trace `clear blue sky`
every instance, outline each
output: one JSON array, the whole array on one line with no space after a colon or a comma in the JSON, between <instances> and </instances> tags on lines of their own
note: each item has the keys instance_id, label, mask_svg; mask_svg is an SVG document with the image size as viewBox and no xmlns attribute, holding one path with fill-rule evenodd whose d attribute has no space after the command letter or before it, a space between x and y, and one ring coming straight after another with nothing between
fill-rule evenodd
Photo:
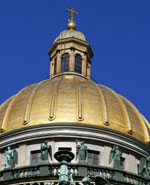
<instances>
[{"instance_id":1,"label":"clear blue sky","mask_svg":"<svg viewBox=\"0 0 150 185\"><path fill-rule=\"evenodd\" d=\"M150 79L149 75L150 67L150 0L66 0L1 0L0 3L0 85L0 104L9 97L16 93L25 86L38 82L46 78L49 74L49 57L47 52L55 39L60 33L61 31L65 30L68 22L69 13L64 10L72 5L79 14L75 18L78 30L84 33L87 40L90 43L95 55L92 61L92 75L98 83L104 84L130 100L149 121L150 119Z\"/></svg>"}]
</instances>

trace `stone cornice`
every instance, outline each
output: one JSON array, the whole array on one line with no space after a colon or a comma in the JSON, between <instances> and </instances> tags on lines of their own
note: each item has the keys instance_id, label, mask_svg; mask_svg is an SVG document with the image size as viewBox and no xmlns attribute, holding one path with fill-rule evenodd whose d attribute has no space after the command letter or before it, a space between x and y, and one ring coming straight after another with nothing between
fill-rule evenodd
<instances>
[{"instance_id":1,"label":"stone cornice","mask_svg":"<svg viewBox=\"0 0 150 185\"><path fill-rule=\"evenodd\" d=\"M21 129L4 134L0 137L0 149L2 149L8 146L9 145L17 145L24 142L28 142L30 141L49 138L50 139L63 138L67 139L66 138L74 140L76 139L83 140L83 139L94 143L102 143L105 145L115 144L128 151L131 151L144 157L148 156L150 152L150 151L149 147L145 144L131 137L109 129L101 127L92 126L86 125L82 125L75 123L70 123L72 124L67 123L61 124L54 123L56 124L47 124L36 126L32 126L27 128Z\"/></svg>"}]
</instances>

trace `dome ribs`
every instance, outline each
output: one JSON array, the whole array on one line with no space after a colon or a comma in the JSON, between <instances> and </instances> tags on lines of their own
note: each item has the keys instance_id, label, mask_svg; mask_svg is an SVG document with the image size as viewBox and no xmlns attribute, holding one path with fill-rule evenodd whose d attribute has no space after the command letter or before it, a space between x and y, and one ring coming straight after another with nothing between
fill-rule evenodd
<instances>
[{"instance_id":1,"label":"dome ribs","mask_svg":"<svg viewBox=\"0 0 150 185\"><path fill-rule=\"evenodd\" d=\"M101 98L102 104L101 108L102 106L103 117L103 123L107 126L111 125L110 124L108 118L107 109L104 97L103 93L98 84L97 84L92 81L90 81L91 83L95 85Z\"/></svg>"},{"instance_id":2,"label":"dome ribs","mask_svg":"<svg viewBox=\"0 0 150 185\"><path fill-rule=\"evenodd\" d=\"M62 77L59 81L55 82L53 91L52 92L50 106L49 120L51 121L55 119L56 115L55 111L57 98L58 89L62 79Z\"/></svg>"},{"instance_id":3,"label":"dome ribs","mask_svg":"<svg viewBox=\"0 0 150 185\"><path fill-rule=\"evenodd\" d=\"M77 96L78 98L78 105L77 103L78 107L78 115L77 120L81 121L85 118L83 118L82 103L82 91L81 84L77 81L76 80L77 88L78 93L77 91L78 94Z\"/></svg>"},{"instance_id":4,"label":"dome ribs","mask_svg":"<svg viewBox=\"0 0 150 185\"><path fill-rule=\"evenodd\" d=\"M8 106L4 115L1 126L1 128L4 132L6 130L7 122L8 124L9 115L14 104L16 100L24 90L30 87L31 86L28 86L24 88L17 93Z\"/></svg>"},{"instance_id":5,"label":"dome ribs","mask_svg":"<svg viewBox=\"0 0 150 185\"><path fill-rule=\"evenodd\" d=\"M148 121L143 117L132 103L128 100L109 88L105 86L84 78L80 78L80 76L72 75L63 75L52 79L45 80L41 82L26 87L0 105L0 135L22 128L30 126L39 125L50 123L72 123L83 124L94 126L102 127L122 133L132 137L150 146L150 127Z\"/></svg>"},{"instance_id":6,"label":"dome ribs","mask_svg":"<svg viewBox=\"0 0 150 185\"><path fill-rule=\"evenodd\" d=\"M132 134L133 133L132 128L131 122L127 111L125 106L122 100L118 94L115 95L117 96L119 101L120 101L121 106L125 120L128 126L128 128L127 132L130 134Z\"/></svg>"},{"instance_id":7,"label":"dome ribs","mask_svg":"<svg viewBox=\"0 0 150 185\"><path fill-rule=\"evenodd\" d=\"M23 125L24 125L28 124L30 120L30 116L32 105L33 99L35 94L37 90L40 86L42 84L46 81L48 80L43 80L45 81L42 81L36 85L34 89L33 89L29 98L27 102L27 105L26 106L24 115L23 120Z\"/></svg>"},{"instance_id":8,"label":"dome ribs","mask_svg":"<svg viewBox=\"0 0 150 185\"><path fill-rule=\"evenodd\" d=\"M132 134L133 130L132 132L132 127L128 113L124 104L122 100L119 95L119 94L116 93L116 92L109 88L105 86L105 88L109 90L116 98L118 101L120 105L121 111L123 115L125 122L127 125L127 132L130 134Z\"/></svg>"},{"instance_id":9,"label":"dome ribs","mask_svg":"<svg viewBox=\"0 0 150 185\"><path fill-rule=\"evenodd\" d=\"M143 120L144 120L145 125L146 129L145 127L146 131L146 142L149 146L150 144L150 126L148 122L142 114L141 115Z\"/></svg>"},{"instance_id":10,"label":"dome ribs","mask_svg":"<svg viewBox=\"0 0 150 185\"><path fill-rule=\"evenodd\" d=\"M128 100L124 97L120 95L121 98L131 107L139 121L140 125L141 126L143 130L145 135L144 136L143 135L144 139L149 137L149 134L147 133L147 129L145 125L144 123L143 125L143 120L141 115L134 105Z\"/></svg>"},{"instance_id":11,"label":"dome ribs","mask_svg":"<svg viewBox=\"0 0 150 185\"><path fill-rule=\"evenodd\" d=\"M12 96L0 105L0 114L1 112L3 107L10 101L12 100L10 99L12 99L17 95L13 95L15 96ZM6 130L4 130L2 122L3 122L3 118L2 121L0 125L0 133L4 132ZM5 116L5 113L4 114Z\"/></svg>"}]
</instances>

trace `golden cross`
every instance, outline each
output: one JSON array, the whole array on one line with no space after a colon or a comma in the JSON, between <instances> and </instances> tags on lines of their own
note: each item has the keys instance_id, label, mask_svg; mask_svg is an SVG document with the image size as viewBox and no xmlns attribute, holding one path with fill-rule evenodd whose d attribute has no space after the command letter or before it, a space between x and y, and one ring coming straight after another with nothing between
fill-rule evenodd
<instances>
[{"instance_id":1,"label":"golden cross","mask_svg":"<svg viewBox=\"0 0 150 185\"><path fill-rule=\"evenodd\" d=\"M71 17L70 22L72 22L74 21L73 13L74 14L78 15L78 12L74 11L74 7L71 7L71 9L65 9L69 12L71 12L70 19Z\"/></svg>"}]
</instances>

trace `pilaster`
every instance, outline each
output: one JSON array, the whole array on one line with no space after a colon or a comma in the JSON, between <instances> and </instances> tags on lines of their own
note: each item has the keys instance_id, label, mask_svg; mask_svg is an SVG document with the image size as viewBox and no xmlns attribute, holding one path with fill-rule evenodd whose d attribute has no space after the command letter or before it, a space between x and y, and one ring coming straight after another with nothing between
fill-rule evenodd
<instances>
[{"instance_id":1,"label":"pilaster","mask_svg":"<svg viewBox=\"0 0 150 185\"><path fill-rule=\"evenodd\" d=\"M25 166L26 164L26 144L21 144L19 147L19 151L18 154L19 152L18 159L18 166Z\"/></svg>"},{"instance_id":2,"label":"pilaster","mask_svg":"<svg viewBox=\"0 0 150 185\"><path fill-rule=\"evenodd\" d=\"M87 68L87 78L90 79L91 75L91 65L92 64L88 63Z\"/></svg>"},{"instance_id":3,"label":"pilaster","mask_svg":"<svg viewBox=\"0 0 150 185\"><path fill-rule=\"evenodd\" d=\"M84 52L84 56L82 64L82 74L85 76L87 76L86 72L87 74L87 68L86 70L87 66L87 54L88 53Z\"/></svg>"},{"instance_id":4,"label":"pilaster","mask_svg":"<svg viewBox=\"0 0 150 185\"><path fill-rule=\"evenodd\" d=\"M137 173L137 166L135 156L129 154L128 157L128 169L127 170L133 173Z\"/></svg>"},{"instance_id":5,"label":"pilaster","mask_svg":"<svg viewBox=\"0 0 150 185\"><path fill-rule=\"evenodd\" d=\"M57 55L56 53L57 59L57 68L56 66L57 70L56 68L56 73L59 74L61 70L61 59L60 50L58 50L56 51Z\"/></svg>"},{"instance_id":6,"label":"pilaster","mask_svg":"<svg viewBox=\"0 0 150 185\"><path fill-rule=\"evenodd\" d=\"M112 162L110 165L109 162L109 157L111 149L111 147L105 146L104 147L104 166L111 167L113 166Z\"/></svg>"},{"instance_id":7,"label":"pilaster","mask_svg":"<svg viewBox=\"0 0 150 185\"><path fill-rule=\"evenodd\" d=\"M50 80L52 78L53 74L53 59L50 63Z\"/></svg>"},{"instance_id":8,"label":"pilaster","mask_svg":"<svg viewBox=\"0 0 150 185\"><path fill-rule=\"evenodd\" d=\"M75 55L74 57L75 53L75 49L76 48L72 47L69 49L71 50L70 53L70 66L69 67L71 72L75 71L74 70L74 61Z\"/></svg>"}]
</instances>

